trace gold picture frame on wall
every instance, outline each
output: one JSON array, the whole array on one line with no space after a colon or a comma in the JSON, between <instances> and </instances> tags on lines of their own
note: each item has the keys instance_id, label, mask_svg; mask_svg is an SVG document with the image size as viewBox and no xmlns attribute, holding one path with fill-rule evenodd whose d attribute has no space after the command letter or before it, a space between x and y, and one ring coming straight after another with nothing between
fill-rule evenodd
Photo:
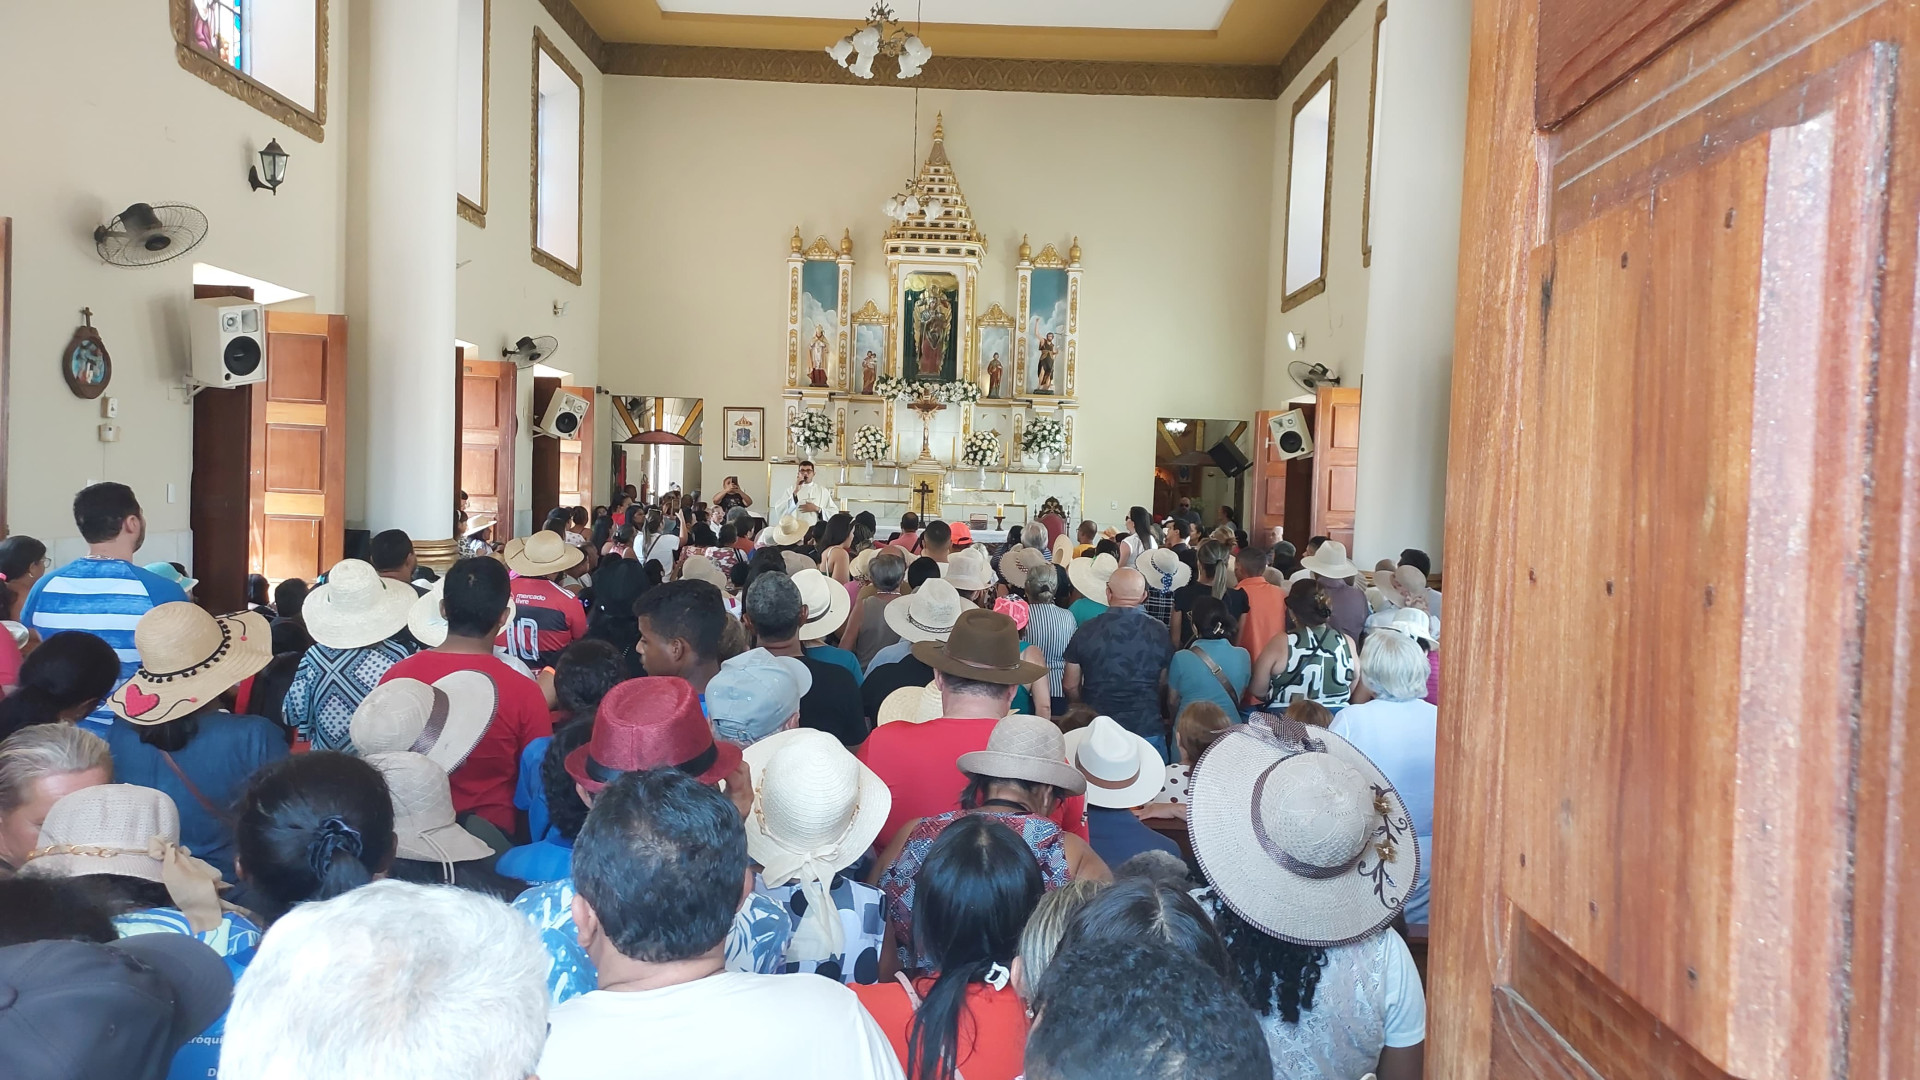
<instances>
[{"instance_id":1,"label":"gold picture frame on wall","mask_svg":"<svg viewBox=\"0 0 1920 1080\"><path fill-rule=\"evenodd\" d=\"M456 189L456 211L461 218L481 228L485 228L489 194L490 170L490 116L491 16L492 0L473 0L480 5L481 15L480 37L479 108L479 199L475 201Z\"/></svg>"},{"instance_id":2,"label":"gold picture frame on wall","mask_svg":"<svg viewBox=\"0 0 1920 1080\"><path fill-rule=\"evenodd\" d=\"M1064 257L1049 243L1036 255L1027 236L1023 236L1017 259L1017 321L1015 331L1014 396L1052 401L1071 401L1076 397L1077 379L1078 310L1082 275L1082 249L1076 236Z\"/></svg>"},{"instance_id":3,"label":"gold picture frame on wall","mask_svg":"<svg viewBox=\"0 0 1920 1080\"><path fill-rule=\"evenodd\" d=\"M986 386L982 396L987 401L1011 401L1014 397L1016 351L1014 343L1019 322L996 302L976 320L974 346L974 370L976 379L985 376Z\"/></svg>"},{"instance_id":4,"label":"gold picture frame on wall","mask_svg":"<svg viewBox=\"0 0 1920 1080\"><path fill-rule=\"evenodd\" d=\"M530 160L530 229L532 261L575 285L581 284L584 261L584 219L585 138L587 105L584 81L578 68L573 65L555 43L537 27L533 31L531 75ZM540 69L543 56L552 61L576 86L579 96L577 135L575 227L576 264L570 264L542 248L540 242L540 96Z\"/></svg>"},{"instance_id":5,"label":"gold picture frame on wall","mask_svg":"<svg viewBox=\"0 0 1920 1080\"><path fill-rule=\"evenodd\" d=\"M866 397L875 395L877 379L890 374L892 370L890 319L870 298L862 308L851 316L851 335L849 387L853 395Z\"/></svg>"},{"instance_id":6,"label":"gold picture frame on wall","mask_svg":"<svg viewBox=\"0 0 1920 1080\"><path fill-rule=\"evenodd\" d=\"M797 226L788 242L789 307L787 333L788 374L785 388L848 391L855 385L849 376L851 343L849 302L854 261L850 230L846 228L837 248L823 234L807 246Z\"/></svg>"},{"instance_id":7,"label":"gold picture frame on wall","mask_svg":"<svg viewBox=\"0 0 1920 1080\"><path fill-rule=\"evenodd\" d=\"M1325 291L1330 247L1334 171L1335 119L1337 115L1337 60L1330 60L1323 72L1310 82L1293 104L1288 138L1289 148L1286 193L1283 209L1286 231L1282 247L1281 276L1283 295L1281 311L1288 311ZM1317 260L1312 277L1303 277L1304 269L1295 258L1314 249L1304 245L1296 252L1296 236L1307 246L1314 238L1318 234ZM1312 218L1317 210L1317 230Z\"/></svg>"},{"instance_id":8,"label":"gold picture frame on wall","mask_svg":"<svg viewBox=\"0 0 1920 1080\"><path fill-rule=\"evenodd\" d=\"M324 141L327 112L328 72L329 0L313 0L315 16L314 99L312 108L305 107L243 72L204 47L195 0L170 0L170 23L175 45L175 55L180 67L297 132L317 142Z\"/></svg>"},{"instance_id":9,"label":"gold picture frame on wall","mask_svg":"<svg viewBox=\"0 0 1920 1080\"><path fill-rule=\"evenodd\" d=\"M1371 266L1371 241L1370 228L1371 200L1380 99L1382 50L1388 7L1387 0L1383 0L1376 12L1373 31L1368 123L1365 170L1363 174L1363 196L1361 246L1363 268Z\"/></svg>"}]
</instances>

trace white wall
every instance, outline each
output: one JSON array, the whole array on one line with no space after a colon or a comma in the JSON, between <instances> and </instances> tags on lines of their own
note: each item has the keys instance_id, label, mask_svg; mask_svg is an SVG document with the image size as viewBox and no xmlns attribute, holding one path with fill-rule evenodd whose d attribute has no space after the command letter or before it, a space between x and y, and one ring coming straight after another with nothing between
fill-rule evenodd
<instances>
[{"instance_id":1,"label":"white wall","mask_svg":"<svg viewBox=\"0 0 1920 1080\"><path fill-rule=\"evenodd\" d=\"M1467 104L1470 0L1422 0L1390 5L1372 212L1374 242L1365 341L1365 383L1361 413L1355 554L1363 567L1412 546L1428 551L1437 567L1442 561L1445 474Z\"/></svg>"},{"instance_id":2,"label":"white wall","mask_svg":"<svg viewBox=\"0 0 1920 1080\"><path fill-rule=\"evenodd\" d=\"M1151 497L1155 416L1252 417L1265 337L1274 104L1265 102L943 91L921 92L920 147L909 153L915 94L909 89L611 77L606 80L606 198L621 209L602 228L608 303L603 310L603 384L620 393L703 397L713 418L724 405L765 406L770 426L781 416L788 239L797 223L808 241L851 227L857 261L851 305L888 305L880 205L919 167L936 111L945 113L948 151L975 218L989 242L975 310L996 302L1014 313L1017 285L1013 267L1022 232L1064 248L1077 233L1085 250L1076 460L1087 469L1087 506L1105 522ZM710 445L706 476L737 472L756 501L765 496L765 468L721 461Z\"/></svg>"},{"instance_id":3,"label":"white wall","mask_svg":"<svg viewBox=\"0 0 1920 1080\"><path fill-rule=\"evenodd\" d=\"M91 0L84 4L0 4L0 146L0 213L15 220L10 408L8 526L49 543L59 558L81 549L69 511L73 493L90 482L115 479L138 491L149 516L148 558L186 559L192 410L177 388L189 364L185 314L196 260L312 293L315 311L343 310L344 141L330 122L325 143L314 143L184 70L176 62L166 4L146 0ZM209 216L207 241L187 256L148 270L106 266L96 257L91 230L134 201L191 203ZM121 442L98 443L99 404L72 396L55 362L85 307L90 307L115 365L108 394L120 399ZM287 181L277 195L250 191L247 174L259 148L276 137L291 156ZM332 22L332 60L337 74L348 62L345 19ZM335 77L329 88L330 116L345 115L346 79ZM85 43L87 75L75 80L73 43Z\"/></svg>"}]
</instances>

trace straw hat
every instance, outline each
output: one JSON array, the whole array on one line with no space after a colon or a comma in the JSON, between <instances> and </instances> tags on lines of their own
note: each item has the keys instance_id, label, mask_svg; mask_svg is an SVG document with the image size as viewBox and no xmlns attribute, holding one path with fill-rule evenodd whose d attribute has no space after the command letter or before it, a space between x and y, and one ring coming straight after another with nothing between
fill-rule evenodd
<instances>
[{"instance_id":1,"label":"straw hat","mask_svg":"<svg viewBox=\"0 0 1920 1080\"><path fill-rule=\"evenodd\" d=\"M1109 716L1098 716L1089 726L1065 733L1064 739L1068 757L1086 780L1086 800L1089 805L1103 808L1128 809L1152 802L1166 781L1165 764L1158 752L1147 739L1126 729Z\"/></svg>"},{"instance_id":2,"label":"straw hat","mask_svg":"<svg viewBox=\"0 0 1920 1080\"><path fill-rule=\"evenodd\" d=\"M971 547L953 552L948 558L941 575L955 590L965 593L990 588L996 583L990 558L983 548Z\"/></svg>"},{"instance_id":3,"label":"straw hat","mask_svg":"<svg viewBox=\"0 0 1920 1080\"><path fill-rule=\"evenodd\" d=\"M763 536L766 546L789 546L800 543L804 540L808 527L807 523L794 515L789 514L781 517L779 521L765 530Z\"/></svg>"},{"instance_id":4,"label":"straw hat","mask_svg":"<svg viewBox=\"0 0 1920 1080\"><path fill-rule=\"evenodd\" d=\"M685 680L675 677L654 676L631 679L616 686L600 703L589 742L566 757L564 768L588 793L597 793L623 773L653 768L674 767L714 786L734 771L743 757L741 748L731 743L717 742L696 694Z\"/></svg>"},{"instance_id":5,"label":"straw hat","mask_svg":"<svg viewBox=\"0 0 1920 1080\"><path fill-rule=\"evenodd\" d=\"M850 576L864 580L869 580L868 573L870 566L880 549L875 546L864 550L852 558L849 567Z\"/></svg>"},{"instance_id":6,"label":"straw hat","mask_svg":"<svg viewBox=\"0 0 1920 1080\"><path fill-rule=\"evenodd\" d=\"M1427 577L1416 566L1406 565L1396 568L1392 575L1391 582L1396 601L1402 606L1426 608L1430 589Z\"/></svg>"},{"instance_id":7,"label":"straw hat","mask_svg":"<svg viewBox=\"0 0 1920 1080\"><path fill-rule=\"evenodd\" d=\"M680 574L682 580L694 580L705 581L719 588L724 592L730 588L731 584L726 574L715 561L708 557L695 555L687 557L682 563Z\"/></svg>"},{"instance_id":8,"label":"straw hat","mask_svg":"<svg viewBox=\"0 0 1920 1080\"><path fill-rule=\"evenodd\" d=\"M380 576L370 563L354 558L338 562L328 573L327 581L311 590L301 610L301 619L315 642L333 649L351 649L370 646L391 636L407 626L408 617L419 595L406 583Z\"/></svg>"},{"instance_id":9,"label":"straw hat","mask_svg":"<svg viewBox=\"0 0 1920 1080\"><path fill-rule=\"evenodd\" d=\"M368 754L364 759L383 773L393 802L396 854L401 858L437 863L444 865L485 859L494 853L490 846L457 824L447 772L426 755L405 751Z\"/></svg>"},{"instance_id":10,"label":"straw hat","mask_svg":"<svg viewBox=\"0 0 1920 1080\"><path fill-rule=\"evenodd\" d=\"M1098 603L1107 604L1107 582L1119 568L1117 560L1111 555L1103 554L1093 557L1074 558L1068 565L1068 577L1074 588L1084 596Z\"/></svg>"},{"instance_id":11,"label":"straw hat","mask_svg":"<svg viewBox=\"0 0 1920 1080\"><path fill-rule=\"evenodd\" d=\"M1047 665L1021 660L1022 645L1017 628L1009 615L978 608L969 608L958 616L946 640L918 641L912 647L912 654L937 671L964 678L1001 685L1026 685L1048 674Z\"/></svg>"},{"instance_id":12,"label":"straw hat","mask_svg":"<svg viewBox=\"0 0 1920 1080\"><path fill-rule=\"evenodd\" d=\"M931 578L910 594L890 601L883 610L886 623L899 637L910 642L942 641L947 638L959 616L974 607L960 598L952 585L942 578Z\"/></svg>"},{"instance_id":13,"label":"straw hat","mask_svg":"<svg viewBox=\"0 0 1920 1080\"><path fill-rule=\"evenodd\" d=\"M1029 575L1033 569L1048 563L1047 554L1042 550L1021 545L1008 551L1000 557L996 565L1000 577L1014 587L1024 589Z\"/></svg>"},{"instance_id":14,"label":"straw hat","mask_svg":"<svg viewBox=\"0 0 1920 1080\"><path fill-rule=\"evenodd\" d=\"M818 565L815 560L799 552L790 550L781 552L784 570L790 576L809 570L817 570Z\"/></svg>"},{"instance_id":15,"label":"straw hat","mask_svg":"<svg viewBox=\"0 0 1920 1080\"><path fill-rule=\"evenodd\" d=\"M1190 774L1189 831L1197 860L1222 901L1249 923L1282 940L1314 947L1329 947L1362 939L1388 926L1400 913L1420 873L1420 856L1408 808L1385 775L1360 751L1334 733L1258 712L1246 724L1233 726L1207 749Z\"/></svg>"},{"instance_id":16,"label":"straw hat","mask_svg":"<svg viewBox=\"0 0 1920 1080\"><path fill-rule=\"evenodd\" d=\"M61 878L114 874L163 883L173 904L183 912L196 933L211 931L221 923L221 873L180 845L179 813L170 797L156 789L128 784L107 784L76 790L54 802L41 826L35 848L22 863L22 875Z\"/></svg>"},{"instance_id":17,"label":"straw hat","mask_svg":"<svg viewBox=\"0 0 1920 1080\"><path fill-rule=\"evenodd\" d=\"M1136 558L1134 566L1145 578L1149 589L1164 592L1171 592L1187 585L1191 577L1191 570L1175 551L1162 547L1144 551Z\"/></svg>"},{"instance_id":18,"label":"straw hat","mask_svg":"<svg viewBox=\"0 0 1920 1080\"><path fill-rule=\"evenodd\" d=\"M584 560L585 556L582 550L567 543L559 534L542 529L529 536L515 538L506 542L503 558L508 569L526 577L543 577L570 569Z\"/></svg>"},{"instance_id":19,"label":"straw hat","mask_svg":"<svg viewBox=\"0 0 1920 1080\"><path fill-rule=\"evenodd\" d=\"M962 773L1047 784L1076 795L1087 790L1086 780L1081 772L1066 763L1066 747L1061 731L1050 720L1016 713L999 720L991 732L985 749L961 754L955 764Z\"/></svg>"},{"instance_id":20,"label":"straw hat","mask_svg":"<svg viewBox=\"0 0 1920 1080\"><path fill-rule=\"evenodd\" d=\"M824 960L839 957L845 948L844 929L830 890L834 876L862 857L878 836L892 806L891 792L883 781L826 732L800 728L772 735L744 751L755 784L753 808L744 821L748 853L762 867L761 879L770 886L798 883L806 908L789 944L789 955L798 960Z\"/></svg>"},{"instance_id":21,"label":"straw hat","mask_svg":"<svg viewBox=\"0 0 1920 1080\"><path fill-rule=\"evenodd\" d=\"M435 581L426 594L419 595L408 612L407 627L414 638L427 648L435 648L444 643L448 635L448 627L442 607L444 598L445 577ZM506 625L511 627L517 619L517 608L510 595L508 599Z\"/></svg>"},{"instance_id":22,"label":"straw hat","mask_svg":"<svg viewBox=\"0 0 1920 1080\"><path fill-rule=\"evenodd\" d=\"M273 658L269 623L263 616L250 612L217 618L191 602L173 602L156 606L140 616L134 630L134 643L142 661L139 670L108 699L114 714L130 723L143 726L157 725L187 715L214 702L221 694L264 668Z\"/></svg>"},{"instance_id":23,"label":"straw hat","mask_svg":"<svg viewBox=\"0 0 1920 1080\"><path fill-rule=\"evenodd\" d=\"M364 756L398 752L422 753L449 773L460 766L494 720L498 695L491 677L474 670L453 671L430 684L413 679L393 678L375 687L358 705L349 722L349 740L355 751Z\"/></svg>"},{"instance_id":24,"label":"straw hat","mask_svg":"<svg viewBox=\"0 0 1920 1080\"><path fill-rule=\"evenodd\" d=\"M829 577L818 570L809 568L792 574L791 579L798 590L805 609L804 618L796 636L803 642L823 639L844 625L851 611L852 601L846 586Z\"/></svg>"},{"instance_id":25,"label":"straw hat","mask_svg":"<svg viewBox=\"0 0 1920 1080\"><path fill-rule=\"evenodd\" d=\"M941 693L937 685L931 683L923 687L905 686L895 689L883 700L876 714L876 726L899 722L922 723L939 718L943 710Z\"/></svg>"},{"instance_id":26,"label":"straw hat","mask_svg":"<svg viewBox=\"0 0 1920 1080\"><path fill-rule=\"evenodd\" d=\"M1338 541L1324 541L1316 552L1302 560L1301 565L1304 570L1323 577L1342 580L1351 578L1360 573L1359 569L1350 561L1345 545Z\"/></svg>"},{"instance_id":27,"label":"straw hat","mask_svg":"<svg viewBox=\"0 0 1920 1080\"><path fill-rule=\"evenodd\" d=\"M1430 649L1438 645L1437 630L1433 625L1435 621L1428 613L1415 608L1399 608L1394 610L1390 619L1386 624L1386 628L1399 632L1426 646Z\"/></svg>"}]
</instances>

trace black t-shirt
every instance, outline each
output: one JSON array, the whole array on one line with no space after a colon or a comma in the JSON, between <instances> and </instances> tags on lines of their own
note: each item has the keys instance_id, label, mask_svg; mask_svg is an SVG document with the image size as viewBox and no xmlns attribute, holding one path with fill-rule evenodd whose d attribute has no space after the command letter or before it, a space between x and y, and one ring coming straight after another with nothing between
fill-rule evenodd
<instances>
[{"instance_id":1,"label":"black t-shirt","mask_svg":"<svg viewBox=\"0 0 1920 1080\"><path fill-rule=\"evenodd\" d=\"M878 666L866 675L860 690L866 719L871 723L875 722L881 704L893 691L906 686L921 687L931 684L934 678L933 668L909 653L900 660Z\"/></svg>"},{"instance_id":2,"label":"black t-shirt","mask_svg":"<svg viewBox=\"0 0 1920 1080\"><path fill-rule=\"evenodd\" d=\"M725 492L717 500L717 505L724 510L729 510L745 505L742 495L732 492Z\"/></svg>"},{"instance_id":3,"label":"black t-shirt","mask_svg":"<svg viewBox=\"0 0 1920 1080\"><path fill-rule=\"evenodd\" d=\"M1173 592L1174 609L1190 616L1194 602L1201 596L1211 596L1212 586L1195 580ZM1247 595L1242 589L1230 588L1221 599L1228 611L1236 620L1244 618L1249 610ZM1183 633L1184 641L1176 643L1180 648L1192 643L1196 631L1189 619L1183 621Z\"/></svg>"},{"instance_id":4,"label":"black t-shirt","mask_svg":"<svg viewBox=\"0 0 1920 1080\"><path fill-rule=\"evenodd\" d=\"M870 728L862 707L861 689L851 673L842 666L803 655L802 660L810 670L813 686L801 700L800 725L832 734L849 748L863 744Z\"/></svg>"}]
</instances>

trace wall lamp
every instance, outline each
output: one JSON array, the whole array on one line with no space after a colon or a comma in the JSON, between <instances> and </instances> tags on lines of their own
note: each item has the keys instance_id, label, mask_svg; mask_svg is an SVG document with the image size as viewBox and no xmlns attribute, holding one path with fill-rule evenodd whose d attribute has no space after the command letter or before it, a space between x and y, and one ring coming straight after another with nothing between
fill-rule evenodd
<instances>
[{"instance_id":1,"label":"wall lamp","mask_svg":"<svg viewBox=\"0 0 1920 1080\"><path fill-rule=\"evenodd\" d=\"M249 169L249 179L253 190L266 189L277 195L277 189L284 182L289 156L275 139L269 142L266 147L259 151L259 165Z\"/></svg>"}]
</instances>

